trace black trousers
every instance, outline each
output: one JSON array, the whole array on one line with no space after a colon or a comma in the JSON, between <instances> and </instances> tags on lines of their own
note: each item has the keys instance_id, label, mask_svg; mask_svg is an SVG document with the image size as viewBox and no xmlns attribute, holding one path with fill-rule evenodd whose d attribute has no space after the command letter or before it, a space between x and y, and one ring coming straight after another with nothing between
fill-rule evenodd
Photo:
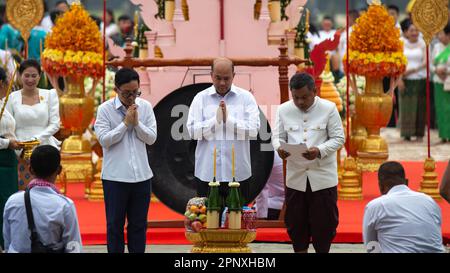
<instances>
[{"instance_id":1,"label":"black trousers","mask_svg":"<svg viewBox=\"0 0 450 273\"><path fill-rule=\"evenodd\" d=\"M298 191L290 188L286 188L286 201L285 222L289 236L292 241L295 252L304 251L308 249L311 239L316 253L328 253L330 249L332 241L336 234L336 229L338 225L337 186L313 192L311 190L310 183L308 179L306 192Z\"/></svg>"},{"instance_id":2,"label":"black trousers","mask_svg":"<svg viewBox=\"0 0 450 273\"><path fill-rule=\"evenodd\" d=\"M125 218L127 221L127 231L128 251L131 253L144 253L146 244L147 218L151 195L151 184L150 180L137 183L130 183L102 180L103 184L105 207L106 211L107 229L107 245L108 253L123 253L125 245L124 238L124 234Z\"/></svg>"}]
</instances>

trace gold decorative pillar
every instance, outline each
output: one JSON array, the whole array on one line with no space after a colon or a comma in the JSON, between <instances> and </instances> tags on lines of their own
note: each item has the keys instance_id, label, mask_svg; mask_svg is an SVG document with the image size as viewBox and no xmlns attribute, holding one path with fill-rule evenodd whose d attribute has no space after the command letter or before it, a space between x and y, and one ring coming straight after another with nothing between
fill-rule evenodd
<instances>
[{"instance_id":1,"label":"gold decorative pillar","mask_svg":"<svg viewBox=\"0 0 450 273\"><path fill-rule=\"evenodd\" d=\"M92 181L93 169L91 144L88 140L83 139L82 135L92 120L94 108L94 98L90 96L86 96L84 86L84 78L65 77L66 87L66 91L60 98L60 107L61 121L65 127L71 131L71 136L64 140L61 150L62 165L67 175L67 182L81 182ZM86 187L86 194L89 194L89 187Z\"/></svg>"},{"instance_id":2,"label":"gold decorative pillar","mask_svg":"<svg viewBox=\"0 0 450 273\"><path fill-rule=\"evenodd\" d=\"M344 161L344 169L338 190L338 200L362 200L363 197L362 192L362 185L361 172L359 172L356 160L351 157L346 157Z\"/></svg>"},{"instance_id":3,"label":"gold decorative pillar","mask_svg":"<svg viewBox=\"0 0 450 273\"><path fill-rule=\"evenodd\" d=\"M423 179L420 184L420 186L419 191L426 194L430 196L434 199L436 200L440 200L441 198L439 191L439 183L438 178L437 180L438 175L435 171L435 162L433 158L428 158L425 160L424 167L424 171L425 171L422 177Z\"/></svg>"},{"instance_id":4,"label":"gold decorative pillar","mask_svg":"<svg viewBox=\"0 0 450 273\"><path fill-rule=\"evenodd\" d=\"M97 162L96 165L94 179L92 183L90 183L89 188L90 190L88 194L88 200L91 201L102 201L104 200L104 196L101 177L102 165L103 159L104 158L100 157Z\"/></svg>"},{"instance_id":5,"label":"gold decorative pillar","mask_svg":"<svg viewBox=\"0 0 450 273\"><path fill-rule=\"evenodd\" d=\"M392 97L384 93L382 78L378 78L366 77L365 93L356 97L356 110L358 118L362 125L367 128L368 133L368 137L362 141L360 148L357 153L358 157L358 163L361 167L363 171L377 171L381 164L388 159L388 147L386 142L380 135L380 128L386 126L391 116L392 110Z\"/></svg>"}]
</instances>

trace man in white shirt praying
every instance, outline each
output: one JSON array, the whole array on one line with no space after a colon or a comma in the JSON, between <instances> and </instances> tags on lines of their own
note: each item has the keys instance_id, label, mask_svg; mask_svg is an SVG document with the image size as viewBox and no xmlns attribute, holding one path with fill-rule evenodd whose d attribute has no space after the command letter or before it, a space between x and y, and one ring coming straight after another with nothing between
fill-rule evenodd
<instances>
[{"instance_id":1,"label":"man in white shirt praying","mask_svg":"<svg viewBox=\"0 0 450 273\"><path fill-rule=\"evenodd\" d=\"M109 253L124 253L124 233L125 217L128 221L127 229L128 249L130 253L144 253L146 242L147 218L151 193L151 179L153 175L148 160L146 145L151 145L156 141L157 133L156 121L151 103L139 97L141 93L139 89L139 75L134 69L122 68L115 74L115 90L118 96L105 102L99 107L95 124L95 130L103 150L102 180L103 184L107 224L107 247Z\"/></svg>"},{"instance_id":2,"label":"man in white shirt praying","mask_svg":"<svg viewBox=\"0 0 450 273\"><path fill-rule=\"evenodd\" d=\"M408 188L408 181L405 177L405 173L401 164L397 162L385 162L380 167L378 173L379 188L382 196L373 200L367 204L364 215L363 226L363 239L368 252L397 253L439 253L445 251L442 243L441 220L441 212L440 208L432 198L426 194L413 191Z\"/></svg>"},{"instance_id":3,"label":"man in white shirt praying","mask_svg":"<svg viewBox=\"0 0 450 273\"><path fill-rule=\"evenodd\" d=\"M260 124L258 105L250 92L232 84L235 75L233 63L229 59L219 58L213 61L211 76L214 85L202 91L195 96L190 107L187 124L190 136L197 141L195 156L195 176L197 180L197 195L203 197L208 195L208 182L213 181L213 163L216 159L216 182L232 182L232 148L234 144L236 162L235 167L235 178L240 184L241 191L245 201L249 203L249 189L252 175L250 151L250 139L256 138ZM228 183L221 183L219 191L224 198L228 193ZM214 160L214 149L216 149L216 157Z\"/></svg>"},{"instance_id":4,"label":"man in white shirt praying","mask_svg":"<svg viewBox=\"0 0 450 273\"><path fill-rule=\"evenodd\" d=\"M315 80L308 73L297 73L290 79L290 88L293 99L284 103L277 109L276 122L272 138L272 144L282 159L287 159L286 189L285 202L286 206L285 221L288 233L292 241L294 251L300 253L306 253L311 239L316 253L328 253L338 224L337 189L338 179L337 168L336 151L341 148L345 140L342 123L335 104L316 96ZM281 148L281 142L292 144L306 144L308 150L302 155L306 160L293 157Z\"/></svg>"}]
</instances>

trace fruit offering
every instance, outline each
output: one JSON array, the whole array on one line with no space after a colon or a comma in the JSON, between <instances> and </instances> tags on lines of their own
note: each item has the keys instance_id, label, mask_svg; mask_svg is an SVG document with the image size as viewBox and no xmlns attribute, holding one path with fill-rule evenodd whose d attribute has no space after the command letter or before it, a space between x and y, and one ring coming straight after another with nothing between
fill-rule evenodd
<instances>
[{"instance_id":1,"label":"fruit offering","mask_svg":"<svg viewBox=\"0 0 450 273\"><path fill-rule=\"evenodd\" d=\"M207 219L206 212L207 209L205 204L206 198L194 197L188 201L186 208L185 214L185 220L184 222L186 230L190 232L199 232L201 229L206 228L206 223Z\"/></svg>"}]
</instances>

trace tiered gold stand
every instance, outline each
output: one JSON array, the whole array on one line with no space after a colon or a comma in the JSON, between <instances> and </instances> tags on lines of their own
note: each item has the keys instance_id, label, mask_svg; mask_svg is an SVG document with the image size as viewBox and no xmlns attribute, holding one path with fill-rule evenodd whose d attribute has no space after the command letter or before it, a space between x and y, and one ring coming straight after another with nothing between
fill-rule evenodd
<instances>
[{"instance_id":1,"label":"tiered gold stand","mask_svg":"<svg viewBox=\"0 0 450 273\"><path fill-rule=\"evenodd\" d=\"M192 253L252 253L251 248L247 244L251 243L256 237L256 231L243 230L217 229L204 229L196 233L192 232L186 232L185 235L188 241L194 244L193 248L191 250Z\"/></svg>"}]
</instances>

